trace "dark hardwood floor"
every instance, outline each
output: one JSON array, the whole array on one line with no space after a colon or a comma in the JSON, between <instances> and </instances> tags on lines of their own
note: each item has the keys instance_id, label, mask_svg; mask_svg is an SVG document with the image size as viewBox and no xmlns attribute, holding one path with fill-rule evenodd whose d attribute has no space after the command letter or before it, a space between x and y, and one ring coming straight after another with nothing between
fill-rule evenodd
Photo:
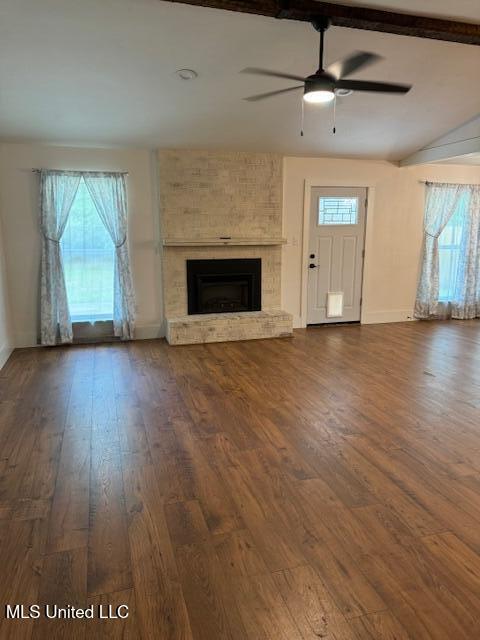
<instances>
[{"instance_id":1,"label":"dark hardwood floor","mask_svg":"<svg viewBox=\"0 0 480 640\"><path fill-rule=\"evenodd\" d=\"M294 339L173 347L161 341L16 351L0 374L0 639L121 638L151 640L310 640L321 637L330 640L473 640L480 637L480 323L472 321L319 328L296 332ZM5 620L6 603L90 606L128 604L131 613L126 620L45 619Z\"/></svg>"}]
</instances>

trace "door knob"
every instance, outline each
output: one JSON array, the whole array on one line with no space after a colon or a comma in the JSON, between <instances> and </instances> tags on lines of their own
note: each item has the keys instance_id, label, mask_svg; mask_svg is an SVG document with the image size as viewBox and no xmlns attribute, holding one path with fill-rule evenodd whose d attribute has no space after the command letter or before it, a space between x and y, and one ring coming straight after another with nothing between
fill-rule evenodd
<instances>
[{"instance_id":1,"label":"door knob","mask_svg":"<svg viewBox=\"0 0 480 640\"><path fill-rule=\"evenodd\" d=\"M310 263L309 266L310 269L316 268L318 266L312 263Z\"/></svg>"}]
</instances>

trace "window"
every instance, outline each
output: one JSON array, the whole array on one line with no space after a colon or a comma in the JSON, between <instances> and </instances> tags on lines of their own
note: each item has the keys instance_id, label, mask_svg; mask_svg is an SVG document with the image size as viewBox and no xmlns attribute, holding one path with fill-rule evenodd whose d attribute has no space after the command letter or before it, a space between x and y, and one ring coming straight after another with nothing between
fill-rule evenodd
<instances>
[{"instance_id":1,"label":"window","mask_svg":"<svg viewBox=\"0 0 480 640\"><path fill-rule=\"evenodd\" d=\"M439 302L452 302L455 298L455 289L458 279L460 264L460 258L463 250L465 234L468 233L468 218L465 214L468 203L468 196L466 195L461 197L456 210L443 230L439 237Z\"/></svg>"},{"instance_id":2,"label":"window","mask_svg":"<svg viewBox=\"0 0 480 640\"><path fill-rule=\"evenodd\" d=\"M318 225L350 225L357 224L358 220L358 198L320 197L318 208Z\"/></svg>"},{"instance_id":3,"label":"window","mask_svg":"<svg viewBox=\"0 0 480 640\"><path fill-rule=\"evenodd\" d=\"M61 241L61 245L68 301L72 322L104 320L112 320L113 316L114 262L114 246L110 236L100 218L82 177Z\"/></svg>"}]
</instances>

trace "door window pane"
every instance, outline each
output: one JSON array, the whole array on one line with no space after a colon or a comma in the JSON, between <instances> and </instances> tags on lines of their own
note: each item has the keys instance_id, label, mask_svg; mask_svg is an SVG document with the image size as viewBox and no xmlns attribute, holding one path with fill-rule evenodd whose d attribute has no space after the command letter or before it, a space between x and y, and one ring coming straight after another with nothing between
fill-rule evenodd
<instances>
[{"instance_id":1,"label":"door window pane","mask_svg":"<svg viewBox=\"0 0 480 640\"><path fill-rule=\"evenodd\" d=\"M114 260L114 245L100 218L86 186L82 178L61 241L61 248L64 267L68 301L72 321L112 320L113 316Z\"/></svg>"},{"instance_id":2,"label":"door window pane","mask_svg":"<svg viewBox=\"0 0 480 640\"><path fill-rule=\"evenodd\" d=\"M358 198L352 197L345 198L337 197L320 197L318 207L318 225L350 225L357 224L358 220Z\"/></svg>"}]
</instances>

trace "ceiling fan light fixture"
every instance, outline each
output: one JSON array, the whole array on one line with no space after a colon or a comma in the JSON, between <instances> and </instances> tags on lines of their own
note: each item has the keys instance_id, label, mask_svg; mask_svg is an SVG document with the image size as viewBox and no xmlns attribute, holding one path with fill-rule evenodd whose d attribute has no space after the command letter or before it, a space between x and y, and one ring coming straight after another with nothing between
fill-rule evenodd
<instances>
[{"instance_id":1,"label":"ceiling fan light fixture","mask_svg":"<svg viewBox=\"0 0 480 640\"><path fill-rule=\"evenodd\" d=\"M304 101L311 104L322 104L330 102L336 97L334 91L325 89L321 89L319 90L312 90L305 93L303 97Z\"/></svg>"}]
</instances>

